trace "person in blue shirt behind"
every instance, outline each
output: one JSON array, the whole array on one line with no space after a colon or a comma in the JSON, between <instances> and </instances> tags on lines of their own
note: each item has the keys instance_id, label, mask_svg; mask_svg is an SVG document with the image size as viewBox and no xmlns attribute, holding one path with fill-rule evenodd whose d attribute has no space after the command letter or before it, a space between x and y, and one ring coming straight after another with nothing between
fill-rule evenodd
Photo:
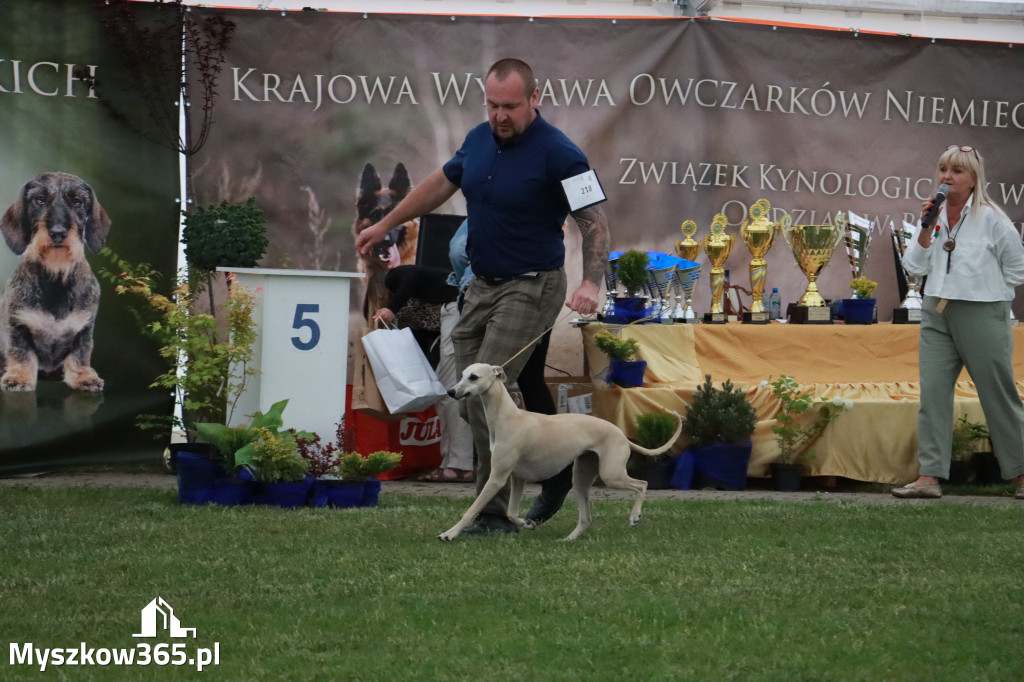
<instances>
[{"instance_id":1,"label":"person in blue shirt behind","mask_svg":"<svg viewBox=\"0 0 1024 682\"><path fill-rule=\"evenodd\" d=\"M452 334L459 373L475 361L504 366L508 384L515 381L529 357L529 352L519 353L554 325L563 305L583 316L597 312L604 266L608 258L609 233L606 218L597 205L571 211L582 236L583 279L566 300L563 225L571 210L560 182L590 170L586 156L562 132L547 122L537 109L540 94L531 67L519 59L502 59L489 68L484 84L488 121L472 128L454 157L416 186L392 212L357 236L355 247L365 254L395 226L436 209L461 189L466 200L468 227L467 255L475 274L464 296L463 314ZM464 413L472 428L477 455L476 484L479 492L490 474L489 434L479 398L463 402ZM509 485L479 514L473 532L514 532L517 528L506 519Z\"/></svg>"}]
</instances>

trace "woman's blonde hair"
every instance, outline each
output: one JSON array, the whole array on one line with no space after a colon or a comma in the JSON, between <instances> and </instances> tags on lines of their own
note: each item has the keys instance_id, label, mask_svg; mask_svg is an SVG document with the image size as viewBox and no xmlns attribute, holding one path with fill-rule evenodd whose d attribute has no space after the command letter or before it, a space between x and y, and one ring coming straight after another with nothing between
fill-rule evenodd
<instances>
[{"instance_id":1,"label":"woman's blonde hair","mask_svg":"<svg viewBox=\"0 0 1024 682\"><path fill-rule=\"evenodd\" d=\"M1002 210L986 191L986 183L983 158L977 148L972 148L968 151L963 150L961 145L951 145L939 158L937 168L941 168L943 165L963 168L971 174L976 182L973 191L974 199L972 209L974 211L984 204L1002 212ZM940 183L940 171L936 171L936 188Z\"/></svg>"}]
</instances>

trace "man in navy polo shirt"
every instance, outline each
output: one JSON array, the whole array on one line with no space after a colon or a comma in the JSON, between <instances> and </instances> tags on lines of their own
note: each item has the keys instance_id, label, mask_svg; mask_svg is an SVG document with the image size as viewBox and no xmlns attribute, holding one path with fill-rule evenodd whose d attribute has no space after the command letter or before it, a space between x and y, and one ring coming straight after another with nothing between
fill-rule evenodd
<instances>
[{"instance_id":1,"label":"man in navy polo shirt","mask_svg":"<svg viewBox=\"0 0 1024 682\"><path fill-rule=\"evenodd\" d=\"M355 246L365 254L394 227L436 209L461 188L466 200L469 234L466 248L475 277L465 294L463 314L452 335L458 373L475 362L503 365L509 384L516 380L530 353L518 353L554 325L563 305L584 316L598 311L600 286L608 256L609 235L606 218L596 205L571 212L582 234L583 280L567 299L562 227L570 208L560 181L590 170L586 157L561 131L546 122L537 110L539 91L530 66L517 59L502 59L489 68L485 83L488 121L473 128L453 158L418 184L390 214L358 235ZM476 480L479 492L490 474L489 434L479 398L466 401L464 413L472 427L478 460ZM506 519L509 485L489 503L468 532L512 532L516 527ZM528 515L543 522L559 507L571 483L566 470L556 485L545 485L543 504Z\"/></svg>"}]
</instances>

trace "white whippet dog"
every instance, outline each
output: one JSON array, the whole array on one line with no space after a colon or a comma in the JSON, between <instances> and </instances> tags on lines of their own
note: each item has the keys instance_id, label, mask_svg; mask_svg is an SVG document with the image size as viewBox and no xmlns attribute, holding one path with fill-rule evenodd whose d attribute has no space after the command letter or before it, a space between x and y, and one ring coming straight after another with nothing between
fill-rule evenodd
<instances>
[{"instance_id":1,"label":"white whippet dog","mask_svg":"<svg viewBox=\"0 0 1024 682\"><path fill-rule=\"evenodd\" d=\"M634 490L637 496L629 517L631 525L638 523L648 483L627 476L626 466L631 450L650 456L660 455L667 451L679 436L682 428L682 419L673 412L680 422L670 441L656 450L646 449L629 441L619 428L607 421L586 414L567 414L545 415L518 409L504 385L505 375L502 367L479 363L466 368L459 382L448 392L454 399L462 399L479 396L482 401L490 436L491 460L490 474L480 493L458 523L437 537L442 540L454 540L512 477L508 519L519 527L534 528L535 524L517 517L524 481L537 482L552 477L575 460L572 489L579 508L578 524L564 540L573 541L592 523L589 490L598 473L607 487Z\"/></svg>"}]
</instances>

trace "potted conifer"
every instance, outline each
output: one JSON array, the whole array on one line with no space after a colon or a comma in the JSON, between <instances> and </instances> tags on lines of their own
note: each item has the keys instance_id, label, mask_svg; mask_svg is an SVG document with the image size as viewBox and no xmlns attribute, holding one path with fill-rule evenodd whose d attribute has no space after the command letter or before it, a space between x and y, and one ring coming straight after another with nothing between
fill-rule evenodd
<instances>
[{"instance_id":1,"label":"potted conifer","mask_svg":"<svg viewBox=\"0 0 1024 682\"><path fill-rule=\"evenodd\" d=\"M652 450L660 448L674 436L678 422L676 415L660 411L640 414L637 418L633 440L641 446ZM674 457L667 453L657 456L637 455L641 458L637 477L648 482L648 489L666 489L671 487L671 480L675 465Z\"/></svg>"},{"instance_id":2,"label":"potted conifer","mask_svg":"<svg viewBox=\"0 0 1024 682\"><path fill-rule=\"evenodd\" d=\"M615 274L617 281L621 283L625 292L625 296L616 299L613 304L613 313L611 321L625 324L644 318L647 301L645 294L649 277L647 269L649 262L649 257L645 252L633 249L625 252L617 259L615 267Z\"/></svg>"},{"instance_id":3,"label":"potted conifer","mask_svg":"<svg viewBox=\"0 0 1024 682\"><path fill-rule=\"evenodd\" d=\"M647 365L646 361L638 359L639 345L635 339L629 337L623 338L608 330L602 330L594 335L594 345L608 357L609 363L607 374L605 379L607 384L614 384L624 388L642 387Z\"/></svg>"},{"instance_id":4,"label":"potted conifer","mask_svg":"<svg viewBox=\"0 0 1024 682\"><path fill-rule=\"evenodd\" d=\"M712 487L729 490L743 490L746 486L747 472L752 446L751 439L757 420L756 411L746 398L745 391L733 385L731 380L726 380L719 388L714 385L710 375L706 375L704 384L698 386L684 419L683 433L690 438L690 444L678 460L671 485L679 490L694 487Z\"/></svg>"}]
</instances>

